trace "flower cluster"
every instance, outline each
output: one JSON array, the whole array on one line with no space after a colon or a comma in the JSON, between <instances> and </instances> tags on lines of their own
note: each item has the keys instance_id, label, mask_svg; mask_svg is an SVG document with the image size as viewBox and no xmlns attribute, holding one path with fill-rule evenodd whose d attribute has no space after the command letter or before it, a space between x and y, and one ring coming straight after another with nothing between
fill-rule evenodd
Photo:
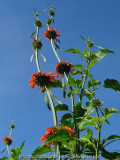
<instances>
[{"instance_id":1,"label":"flower cluster","mask_svg":"<svg viewBox=\"0 0 120 160\"><path fill-rule=\"evenodd\" d=\"M53 132L57 131L57 129L56 127L50 127L45 129L48 131L39 139L42 141L43 144L47 138L48 139ZM60 126L58 129L66 129L69 133L71 135L74 137L75 137L74 131L69 127L66 126L62 127ZM52 145L50 144L55 145L56 142L48 142L50 143L46 143L46 145ZM70 140L67 140L67 144L69 141Z\"/></svg>"},{"instance_id":2,"label":"flower cluster","mask_svg":"<svg viewBox=\"0 0 120 160\"><path fill-rule=\"evenodd\" d=\"M53 83L54 80L55 82L55 78L52 72L50 72L46 74L46 72L36 72L38 73L33 73L30 80L29 81L30 84L28 85L32 87L32 88L36 87L34 86L37 85L37 88L35 88L40 90L40 87L43 87L44 90L45 85L47 88L49 84Z\"/></svg>"},{"instance_id":3,"label":"flower cluster","mask_svg":"<svg viewBox=\"0 0 120 160\"><path fill-rule=\"evenodd\" d=\"M49 41L51 39L55 39L57 43L57 39L56 38L57 36L60 37L60 35L56 34L61 32L56 32L57 30L58 29L50 28L44 32L44 36L42 37L47 37L47 41Z\"/></svg>"},{"instance_id":4,"label":"flower cluster","mask_svg":"<svg viewBox=\"0 0 120 160\"><path fill-rule=\"evenodd\" d=\"M2 141L7 145L11 145L12 141L14 142L13 138L7 137L5 137Z\"/></svg>"},{"instance_id":5,"label":"flower cluster","mask_svg":"<svg viewBox=\"0 0 120 160\"><path fill-rule=\"evenodd\" d=\"M70 75L70 72L73 73L74 69L71 69L72 65L73 67L73 63L67 63L67 61L63 62L61 62L56 65L55 68L55 69L53 73L55 73L56 71L57 75L56 73L56 78L58 78L60 73L60 78L61 80L62 75L64 78L64 74L65 72L67 76Z\"/></svg>"}]
</instances>

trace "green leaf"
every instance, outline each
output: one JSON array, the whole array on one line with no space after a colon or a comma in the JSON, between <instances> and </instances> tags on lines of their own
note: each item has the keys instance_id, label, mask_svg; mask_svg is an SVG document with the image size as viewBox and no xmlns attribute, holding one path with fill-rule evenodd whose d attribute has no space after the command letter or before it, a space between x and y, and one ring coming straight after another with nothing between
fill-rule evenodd
<instances>
[{"instance_id":1,"label":"green leaf","mask_svg":"<svg viewBox=\"0 0 120 160\"><path fill-rule=\"evenodd\" d=\"M84 69L84 76L87 74L88 77L92 79L93 77L87 69Z\"/></svg>"},{"instance_id":2,"label":"green leaf","mask_svg":"<svg viewBox=\"0 0 120 160\"><path fill-rule=\"evenodd\" d=\"M70 75L72 76L80 74L82 74L82 71L81 70L77 70L75 71Z\"/></svg>"},{"instance_id":3,"label":"green leaf","mask_svg":"<svg viewBox=\"0 0 120 160\"><path fill-rule=\"evenodd\" d=\"M88 89L84 89L84 96L86 96L90 101L92 98L92 96L94 93L95 92Z\"/></svg>"},{"instance_id":4,"label":"green leaf","mask_svg":"<svg viewBox=\"0 0 120 160\"><path fill-rule=\"evenodd\" d=\"M35 149L35 151L33 151L32 156L37 156L50 152L51 152L51 150L50 146L43 145L41 146L40 146ZM36 157L36 158L37 158L38 157Z\"/></svg>"},{"instance_id":5,"label":"green leaf","mask_svg":"<svg viewBox=\"0 0 120 160\"><path fill-rule=\"evenodd\" d=\"M62 105L62 103L57 97L52 94L53 98L59 103Z\"/></svg>"},{"instance_id":6,"label":"green leaf","mask_svg":"<svg viewBox=\"0 0 120 160\"><path fill-rule=\"evenodd\" d=\"M46 62L46 58L41 54L42 57L44 62Z\"/></svg>"},{"instance_id":7,"label":"green leaf","mask_svg":"<svg viewBox=\"0 0 120 160\"><path fill-rule=\"evenodd\" d=\"M102 59L106 54L104 53L111 53L116 54L112 51L107 49L101 49L97 52L95 52L95 54L98 58Z\"/></svg>"},{"instance_id":8,"label":"green leaf","mask_svg":"<svg viewBox=\"0 0 120 160\"><path fill-rule=\"evenodd\" d=\"M70 140L71 138L67 130L65 129L61 129L51 134L48 138L48 139L45 144L51 142L56 141L60 142ZM72 138L73 138L73 137L72 136Z\"/></svg>"},{"instance_id":9,"label":"green leaf","mask_svg":"<svg viewBox=\"0 0 120 160\"><path fill-rule=\"evenodd\" d=\"M118 160L120 159L120 153L116 152L109 152L104 149L103 148L101 153L102 157L104 157L106 159L113 160L117 160L118 157L119 159Z\"/></svg>"},{"instance_id":10,"label":"green leaf","mask_svg":"<svg viewBox=\"0 0 120 160\"><path fill-rule=\"evenodd\" d=\"M106 108L104 109L103 107L103 109L105 113L105 115L107 115L113 113L119 113L120 111L116 110L118 109L112 108Z\"/></svg>"},{"instance_id":11,"label":"green leaf","mask_svg":"<svg viewBox=\"0 0 120 160\"><path fill-rule=\"evenodd\" d=\"M78 80L77 78L77 86L80 90L80 88L82 85L82 80Z\"/></svg>"},{"instance_id":12,"label":"green leaf","mask_svg":"<svg viewBox=\"0 0 120 160\"><path fill-rule=\"evenodd\" d=\"M93 77L88 70L88 77L92 79Z\"/></svg>"},{"instance_id":13,"label":"green leaf","mask_svg":"<svg viewBox=\"0 0 120 160\"><path fill-rule=\"evenodd\" d=\"M34 59L35 51L31 57L30 61L32 64L33 57Z\"/></svg>"},{"instance_id":14,"label":"green leaf","mask_svg":"<svg viewBox=\"0 0 120 160\"><path fill-rule=\"evenodd\" d=\"M64 114L61 118L60 121L60 122L65 120L69 118L72 118L72 115L69 113Z\"/></svg>"},{"instance_id":15,"label":"green leaf","mask_svg":"<svg viewBox=\"0 0 120 160\"><path fill-rule=\"evenodd\" d=\"M25 139L19 148L21 148L22 149L24 145L25 141Z\"/></svg>"},{"instance_id":16,"label":"green leaf","mask_svg":"<svg viewBox=\"0 0 120 160\"><path fill-rule=\"evenodd\" d=\"M87 133L88 133L87 137L90 138L92 138L92 134L93 134L91 130L88 128L87 129Z\"/></svg>"},{"instance_id":17,"label":"green leaf","mask_svg":"<svg viewBox=\"0 0 120 160\"><path fill-rule=\"evenodd\" d=\"M87 50L83 50L82 54L83 53L87 58L89 56L89 52Z\"/></svg>"},{"instance_id":18,"label":"green leaf","mask_svg":"<svg viewBox=\"0 0 120 160\"><path fill-rule=\"evenodd\" d=\"M102 114L103 117L104 115L104 113L102 111L100 107L98 107ZM107 119L105 120L107 124L108 123L110 125L109 121Z\"/></svg>"},{"instance_id":19,"label":"green leaf","mask_svg":"<svg viewBox=\"0 0 120 160\"><path fill-rule=\"evenodd\" d=\"M61 155L65 155L70 153L70 149L68 149L62 146L61 151Z\"/></svg>"},{"instance_id":20,"label":"green leaf","mask_svg":"<svg viewBox=\"0 0 120 160\"><path fill-rule=\"evenodd\" d=\"M6 157L2 157L4 158L0 158L0 160L5 160L9 158Z\"/></svg>"},{"instance_id":21,"label":"green leaf","mask_svg":"<svg viewBox=\"0 0 120 160\"><path fill-rule=\"evenodd\" d=\"M68 106L65 104L60 105L62 104L60 104L56 106L55 109L57 111L59 111L68 110Z\"/></svg>"},{"instance_id":22,"label":"green leaf","mask_svg":"<svg viewBox=\"0 0 120 160\"><path fill-rule=\"evenodd\" d=\"M75 79L74 79L70 76L69 75L68 81L68 85L71 86L76 87L76 83Z\"/></svg>"},{"instance_id":23,"label":"green leaf","mask_svg":"<svg viewBox=\"0 0 120 160\"><path fill-rule=\"evenodd\" d=\"M64 53L69 52L73 52L73 54L80 53L78 49L79 48L73 48L75 49L72 48L64 51L62 52Z\"/></svg>"},{"instance_id":24,"label":"green leaf","mask_svg":"<svg viewBox=\"0 0 120 160\"><path fill-rule=\"evenodd\" d=\"M83 69L85 67L82 65L74 65L74 66L70 68L74 69Z\"/></svg>"},{"instance_id":25,"label":"green leaf","mask_svg":"<svg viewBox=\"0 0 120 160\"><path fill-rule=\"evenodd\" d=\"M88 88L101 84L101 81L92 79L93 80L88 81L87 86L88 84Z\"/></svg>"},{"instance_id":26,"label":"green leaf","mask_svg":"<svg viewBox=\"0 0 120 160\"><path fill-rule=\"evenodd\" d=\"M119 94L120 92L120 84L117 80L111 79L106 79L104 82L104 86L102 87L106 88L110 88L118 92Z\"/></svg>"},{"instance_id":27,"label":"green leaf","mask_svg":"<svg viewBox=\"0 0 120 160\"><path fill-rule=\"evenodd\" d=\"M13 159L16 155L17 157L21 154L21 150L23 149L19 148L15 148L17 149L12 149L13 154L12 152L11 156Z\"/></svg>"},{"instance_id":28,"label":"green leaf","mask_svg":"<svg viewBox=\"0 0 120 160\"><path fill-rule=\"evenodd\" d=\"M120 138L120 136L116 135L112 135L107 138L103 139L102 144L103 144L108 141L113 139L113 140L117 138Z\"/></svg>"},{"instance_id":29,"label":"green leaf","mask_svg":"<svg viewBox=\"0 0 120 160\"><path fill-rule=\"evenodd\" d=\"M100 120L100 121L102 125L104 121L110 117L113 113L106 115L104 115Z\"/></svg>"},{"instance_id":30,"label":"green leaf","mask_svg":"<svg viewBox=\"0 0 120 160\"><path fill-rule=\"evenodd\" d=\"M34 31L31 36L30 38L32 38L36 31Z\"/></svg>"},{"instance_id":31,"label":"green leaf","mask_svg":"<svg viewBox=\"0 0 120 160\"><path fill-rule=\"evenodd\" d=\"M55 51L57 48L61 50L61 48L54 42L56 48Z\"/></svg>"},{"instance_id":32,"label":"green leaf","mask_svg":"<svg viewBox=\"0 0 120 160\"><path fill-rule=\"evenodd\" d=\"M80 36L85 42L85 39L80 35Z\"/></svg>"},{"instance_id":33,"label":"green leaf","mask_svg":"<svg viewBox=\"0 0 120 160\"><path fill-rule=\"evenodd\" d=\"M49 110L51 111L50 104L49 106L49 101L46 91L45 93L45 102Z\"/></svg>"},{"instance_id":34,"label":"green leaf","mask_svg":"<svg viewBox=\"0 0 120 160\"><path fill-rule=\"evenodd\" d=\"M70 96L74 94L78 94L78 92L80 90L77 89L72 90L74 91L71 91L67 94L68 98L72 97Z\"/></svg>"},{"instance_id":35,"label":"green leaf","mask_svg":"<svg viewBox=\"0 0 120 160\"><path fill-rule=\"evenodd\" d=\"M89 69L96 63L100 61L101 60L92 60L89 65Z\"/></svg>"},{"instance_id":36,"label":"green leaf","mask_svg":"<svg viewBox=\"0 0 120 160\"><path fill-rule=\"evenodd\" d=\"M6 148L1 152L2 154L6 149Z\"/></svg>"}]
</instances>

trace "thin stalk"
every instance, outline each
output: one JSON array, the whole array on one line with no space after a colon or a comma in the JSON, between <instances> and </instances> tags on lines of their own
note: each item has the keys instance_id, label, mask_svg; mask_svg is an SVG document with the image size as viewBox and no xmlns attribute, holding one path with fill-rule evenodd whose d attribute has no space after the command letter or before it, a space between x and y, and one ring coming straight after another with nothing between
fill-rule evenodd
<instances>
[{"instance_id":1,"label":"thin stalk","mask_svg":"<svg viewBox=\"0 0 120 160\"><path fill-rule=\"evenodd\" d=\"M11 157L8 145L7 146L7 151L9 155L9 156L11 160Z\"/></svg>"},{"instance_id":2,"label":"thin stalk","mask_svg":"<svg viewBox=\"0 0 120 160\"><path fill-rule=\"evenodd\" d=\"M36 61L38 72L41 72L40 69L38 58L38 48L36 48ZM36 40L38 40L39 29L38 25L37 27Z\"/></svg>"},{"instance_id":3,"label":"thin stalk","mask_svg":"<svg viewBox=\"0 0 120 160\"><path fill-rule=\"evenodd\" d=\"M54 47L53 40L52 38L51 40L51 45L54 52L59 62L61 62L60 58L57 53Z\"/></svg>"},{"instance_id":4,"label":"thin stalk","mask_svg":"<svg viewBox=\"0 0 120 160\"><path fill-rule=\"evenodd\" d=\"M10 133L9 137L10 139L12 132L12 127Z\"/></svg>"},{"instance_id":5,"label":"thin stalk","mask_svg":"<svg viewBox=\"0 0 120 160\"><path fill-rule=\"evenodd\" d=\"M46 86L45 87L45 88L47 92L47 94L49 98L51 105L53 114L54 124L56 126L58 126L57 117L56 113L55 106L50 93ZM61 160L60 155L61 155L60 152L60 143L58 141L57 146L57 148L58 160Z\"/></svg>"},{"instance_id":6,"label":"thin stalk","mask_svg":"<svg viewBox=\"0 0 120 160\"><path fill-rule=\"evenodd\" d=\"M99 149L100 137L100 131L101 129L99 125L98 128L99 126L98 131L97 143L96 156L96 160L99 160L99 157L98 159L99 155ZM96 107L95 106L96 112L96 114L99 119L99 117L98 108Z\"/></svg>"}]
</instances>

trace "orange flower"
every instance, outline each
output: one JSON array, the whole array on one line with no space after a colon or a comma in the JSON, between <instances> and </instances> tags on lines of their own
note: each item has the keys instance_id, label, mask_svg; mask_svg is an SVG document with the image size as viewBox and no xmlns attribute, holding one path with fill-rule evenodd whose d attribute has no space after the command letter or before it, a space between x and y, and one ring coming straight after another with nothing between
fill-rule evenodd
<instances>
[{"instance_id":1,"label":"orange flower","mask_svg":"<svg viewBox=\"0 0 120 160\"><path fill-rule=\"evenodd\" d=\"M57 43L57 39L56 38L57 36L60 37L60 35L56 34L61 32L56 32L57 30L58 29L50 28L49 29L45 31L43 37L47 37L47 41L49 41L51 39L55 39Z\"/></svg>"},{"instance_id":2,"label":"orange flower","mask_svg":"<svg viewBox=\"0 0 120 160\"><path fill-rule=\"evenodd\" d=\"M42 142L43 144L47 138L48 140L48 138L53 132L57 131L57 128L58 127L50 127L45 129L47 130L46 132L40 139ZM58 130L62 129L66 129L69 133L70 134L74 137L75 137L74 131L70 128L66 126L62 127L60 126L58 129ZM56 142L48 142L50 143L46 143L46 145L52 145L50 144L55 145ZM70 140L67 140L67 144L69 141ZM59 143L62 145L62 142Z\"/></svg>"},{"instance_id":3,"label":"orange flower","mask_svg":"<svg viewBox=\"0 0 120 160\"><path fill-rule=\"evenodd\" d=\"M54 78L55 75L52 75L55 73L50 72L46 74L46 72L36 72L38 73L33 73L30 80L29 81L30 84L28 85L31 86L33 89L37 83L37 85L36 89L38 89L40 90L40 87L43 87L43 90L45 86L48 87L48 86L51 82L52 84L55 79L55 76Z\"/></svg>"},{"instance_id":4,"label":"orange flower","mask_svg":"<svg viewBox=\"0 0 120 160\"><path fill-rule=\"evenodd\" d=\"M60 73L60 78L61 80L62 75L64 78L64 74L65 72L67 76L71 74L69 73L74 73L72 72L76 70L70 68L73 66L73 63L67 63L67 61L63 62L61 62L56 65L55 68L54 72L53 73L55 73L56 71L57 75L56 73L56 78L58 78Z\"/></svg>"},{"instance_id":5,"label":"orange flower","mask_svg":"<svg viewBox=\"0 0 120 160\"><path fill-rule=\"evenodd\" d=\"M11 145L12 141L14 142L13 138L7 137L5 137L2 141L7 145Z\"/></svg>"}]
</instances>

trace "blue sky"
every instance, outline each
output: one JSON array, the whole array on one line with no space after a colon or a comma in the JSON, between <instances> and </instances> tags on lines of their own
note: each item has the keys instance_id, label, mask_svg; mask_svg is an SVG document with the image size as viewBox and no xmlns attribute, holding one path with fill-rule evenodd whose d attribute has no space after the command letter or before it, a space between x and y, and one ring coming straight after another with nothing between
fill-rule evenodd
<instances>
[{"instance_id":1,"label":"blue sky","mask_svg":"<svg viewBox=\"0 0 120 160\"><path fill-rule=\"evenodd\" d=\"M0 44L1 48L0 71L1 78L0 83L0 126L1 130L0 135L0 151L4 150L5 145L2 141L4 137L9 136L9 132L8 128L11 123L11 119L14 118L15 128L12 133L12 137L15 141L10 148L17 147L19 147L25 139L25 145L22 151L22 154L30 155L35 149L43 143L39 140L45 132L46 128L54 125L53 122L52 112L49 111L44 101L44 93L39 93L39 91L30 87L29 86L28 82L32 74L37 72L36 64L34 58L32 65L30 62L30 58L33 53L31 35L35 29L34 24L35 18L28 20L26 19L35 15L34 8L39 13L46 9L48 10L38 17L44 24L48 18L48 12L50 9L46 1L34 0L36 1L30 0L13 0L9 1L5 0L0 2L0 18L1 22L0 29ZM79 35L82 35L86 40L90 35L90 39L97 45L114 51L117 54L108 54L99 62L95 66L91 68L90 72L94 77L94 78L99 80L103 83L105 79L115 79L120 82L119 70L120 66L119 60L120 60L119 46L120 40L119 41L120 29L120 12L119 8L120 4L119 0L114 1L112 0L91 1L87 0L81 1L68 0L62 1L48 0L48 2L54 4L52 6L56 8L54 17L55 23L50 26L60 31L61 38L59 38L61 42L59 46L63 49L57 51L62 61L67 61L74 64L81 64L86 67L86 60L70 53L63 53L63 51L72 48L77 48L78 46L80 52L87 48L86 45ZM52 50L50 43L46 41L46 37L42 39L43 46L41 52L47 60L45 63L39 53L39 61L42 72L49 72L53 71L55 66L58 62ZM120 111L120 97L119 99L120 94L111 89L106 89L102 88L96 91L96 97L104 101L103 107L115 108ZM120 114L115 114L109 119L110 125L104 124L102 128L101 139L106 138L112 134L116 134L120 135ZM63 99L61 89L51 89L52 93L58 97L63 103L68 105L71 110L71 99ZM110 151L119 149L120 142L115 142L106 148L106 149ZM40 31L39 37L43 37L43 33L48 28L45 25ZM58 112L58 120L62 116L64 112ZM3 153L0 158L7 154ZM78 101L78 97L76 97L76 104ZM93 48L93 52L98 50ZM55 106L59 103L55 102Z\"/></svg>"}]
</instances>

